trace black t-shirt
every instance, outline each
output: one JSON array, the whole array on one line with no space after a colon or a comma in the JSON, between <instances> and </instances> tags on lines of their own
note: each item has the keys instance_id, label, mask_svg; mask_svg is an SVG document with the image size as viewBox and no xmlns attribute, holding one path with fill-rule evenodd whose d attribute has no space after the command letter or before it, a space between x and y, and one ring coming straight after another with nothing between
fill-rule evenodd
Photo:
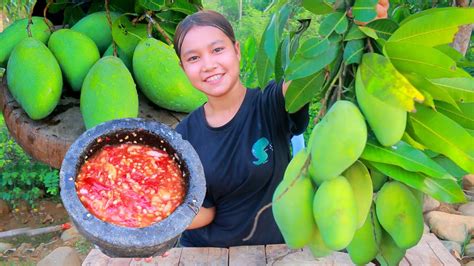
<instances>
[{"instance_id":1,"label":"black t-shirt","mask_svg":"<svg viewBox=\"0 0 474 266\"><path fill-rule=\"evenodd\" d=\"M252 238L244 243L243 239L250 233L256 215L259 209L271 201L274 190L279 183L290 160L290 138L294 135L301 134L307 126L309 117L307 105L295 114L289 115L285 110L284 99L281 88L282 83L270 82L264 90L254 89L247 89L243 103L234 117L226 124L220 127L212 127L208 125L205 118L203 105L194 111L178 124L176 129L184 138L189 141L197 152L204 168L207 190L203 207L216 207L216 214L212 223L204 227L183 232L180 245L190 247L202 247L206 246L221 247L284 243L282 236L275 222L270 208L263 212L259 219L257 229Z\"/></svg>"}]
</instances>

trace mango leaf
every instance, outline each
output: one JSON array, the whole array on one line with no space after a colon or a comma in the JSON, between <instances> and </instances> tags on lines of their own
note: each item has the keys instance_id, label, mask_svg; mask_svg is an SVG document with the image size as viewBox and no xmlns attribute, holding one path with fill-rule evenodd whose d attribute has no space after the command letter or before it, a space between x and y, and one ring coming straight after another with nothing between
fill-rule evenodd
<instances>
[{"instance_id":1,"label":"mango leaf","mask_svg":"<svg viewBox=\"0 0 474 266\"><path fill-rule=\"evenodd\" d=\"M474 103L459 104L459 110L448 104L443 102L435 102L436 106L436 110L442 113L466 129L474 130Z\"/></svg>"},{"instance_id":2,"label":"mango leaf","mask_svg":"<svg viewBox=\"0 0 474 266\"><path fill-rule=\"evenodd\" d=\"M451 77L470 77L469 74L456 66L456 62L448 56L436 49L411 43L395 43L388 41L384 47L384 53L390 60L395 67L402 73L408 73L413 72L429 79Z\"/></svg>"},{"instance_id":3,"label":"mango leaf","mask_svg":"<svg viewBox=\"0 0 474 266\"><path fill-rule=\"evenodd\" d=\"M360 26L359 29L367 36L371 38L376 40L380 38L379 37L374 29L367 27Z\"/></svg>"},{"instance_id":4,"label":"mango leaf","mask_svg":"<svg viewBox=\"0 0 474 266\"><path fill-rule=\"evenodd\" d=\"M354 16L355 20L363 22L368 22L376 18L377 14L376 10L376 6L378 2L377 0L356 0L352 9L352 13Z\"/></svg>"},{"instance_id":5,"label":"mango leaf","mask_svg":"<svg viewBox=\"0 0 474 266\"><path fill-rule=\"evenodd\" d=\"M459 108L457 104L451 96L445 89L434 84L429 80L416 73L405 73L404 76L408 79L410 83L416 87L418 89L423 90L430 94L433 99L436 100L442 101L450 104L456 108Z\"/></svg>"},{"instance_id":6,"label":"mango leaf","mask_svg":"<svg viewBox=\"0 0 474 266\"><path fill-rule=\"evenodd\" d=\"M340 46L338 45L331 44L325 52L318 55L314 57L309 59L304 57L299 54L295 55L295 58L291 61L289 66L285 73L287 80L294 80L309 76L319 71L325 67L329 64L334 61L340 51Z\"/></svg>"},{"instance_id":7,"label":"mango leaf","mask_svg":"<svg viewBox=\"0 0 474 266\"><path fill-rule=\"evenodd\" d=\"M83 11L81 7L77 5L72 5L74 6L67 6L64 10L64 23L69 25L71 27L75 24L86 15Z\"/></svg>"},{"instance_id":8,"label":"mango leaf","mask_svg":"<svg viewBox=\"0 0 474 266\"><path fill-rule=\"evenodd\" d=\"M423 95L414 87L408 82L408 80L395 69L388 59L381 55L373 53L367 53L363 55L361 66L360 64L362 81L367 91L381 100L391 105L407 111L415 111L414 100L421 102L424 100Z\"/></svg>"},{"instance_id":9,"label":"mango leaf","mask_svg":"<svg viewBox=\"0 0 474 266\"><path fill-rule=\"evenodd\" d=\"M352 23L347 33L344 38L344 41L347 41L360 39L364 39L366 36L359 28L356 24Z\"/></svg>"},{"instance_id":10,"label":"mango leaf","mask_svg":"<svg viewBox=\"0 0 474 266\"><path fill-rule=\"evenodd\" d=\"M389 40L391 42L407 42L431 47L452 42L454 35L459 31L458 27L462 25L474 23L474 8L446 8L430 12L426 14L422 14L415 18L403 23L398 30L393 33Z\"/></svg>"},{"instance_id":11,"label":"mango leaf","mask_svg":"<svg viewBox=\"0 0 474 266\"><path fill-rule=\"evenodd\" d=\"M434 109L435 108L434 101L434 100L431 94L425 90L417 88L424 97L425 99L423 103L424 105L430 107Z\"/></svg>"},{"instance_id":12,"label":"mango leaf","mask_svg":"<svg viewBox=\"0 0 474 266\"><path fill-rule=\"evenodd\" d=\"M442 52L447 55L456 62L458 62L463 59L463 55L458 51L454 48L452 47L448 44L443 44L441 45L435 46L434 48Z\"/></svg>"},{"instance_id":13,"label":"mango leaf","mask_svg":"<svg viewBox=\"0 0 474 266\"><path fill-rule=\"evenodd\" d=\"M273 14L269 23L263 35L261 42L263 42L264 50L266 52L267 56L272 64L275 65L275 61L278 48L283 31L283 29L289 17L291 9L289 5L285 5Z\"/></svg>"},{"instance_id":14,"label":"mango leaf","mask_svg":"<svg viewBox=\"0 0 474 266\"><path fill-rule=\"evenodd\" d=\"M455 164L455 163L448 158L442 155L440 155L433 158L433 159L447 171L459 181L462 181L463 176L467 175L468 173Z\"/></svg>"},{"instance_id":15,"label":"mango leaf","mask_svg":"<svg viewBox=\"0 0 474 266\"><path fill-rule=\"evenodd\" d=\"M270 80L273 73L274 66L272 64L265 51L263 46L263 42L261 42L259 46L259 50L258 50L256 62L257 64L257 77L260 88L265 88L265 87Z\"/></svg>"},{"instance_id":16,"label":"mango leaf","mask_svg":"<svg viewBox=\"0 0 474 266\"><path fill-rule=\"evenodd\" d=\"M379 38L386 40L388 40L394 31L398 28L398 24L395 22L389 19L377 19L367 24L366 27L373 29L376 33Z\"/></svg>"},{"instance_id":17,"label":"mango leaf","mask_svg":"<svg viewBox=\"0 0 474 266\"><path fill-rule=\"evenodd\" d=\"M293 80L290 84L288 89L285 95L285 108L289 113L293 113L299 110L306 104L310 102L314 96L321 92L322 87L325 79L324 71L320 71L312 75L301 79Z\"/></svg>"},{"instance_id":18,"label":"mango leaf","mask_svg":"<svg viewBox=\"0 0 474 266\"><path fill-rule=\"evenodd\" d=\"M190 3L186 0L174 0L171 6L169 6L169 9L186 14L186 15L190 15L198 11L198 8L194 5Z\"/></svg>"},{"instance_id":19,"label":"mango leaf","mask_svg":"<svg viewBox=\"0 0 474 266\"><path fill-rule=\"evenodd\" d=\"M298 22L299 22L299 26L297 30L295 31L290 31L290 38L291 40L289 48L289 55L290 59L293 58L296 53L297 49L299 48L299 44L300 40L303 35L304 32L308 29L310 25L311 19L299 19Z\"/></svg>"},{"instance_id":20,"label":"mango leaf","mask_svg":"<svg viewBox=\"0 0 474 266\"><path fill-rule=\"evenodd\" d=\"M408 132L404 132L403 137L402 135L402 140L404 141L413 147L419 150L423 150L422 151L426 149L426 147L412 138L409 134Z\"/></svg>"},{"instance_id":21,"label":"mango leaf","mask_svg":"<svg viewBox=\"0 0 474 266\"><path fill-rule=\"evenodd\" d=\"M383 147L377 144L376 142L369 140L366 145L361 157L362 158L369 161L395 165L412 172L421 172L429 176L436 178L456 180L445 169L440 166L421 151L414 148L408 144L402 141L400 141L396 144L390 147Z\"/></svg>"},{"instance_id":22,"label":"mango leaf","mask_svg":"<svg viewBox=\"0 0 474 266\"><path fill-rule=\"evenodd\" d=\"M329 36L332 32L336 32L340 34L344 33L347 30L348 26L348 21L345 12L336 12L327 16L321 23L319 29L319 34L323 36Z\"/></svg>"},{"instance_id":23,"label":"mango leaf","mask_svg":"<svg viewBox=\"0 0 474 266\"><path fill-rule=\"evenodd\" d=\"M424 175L425 174L411 172L396 166L381 163L371 162L369 164L377 170L388 176L413 188L421 191L440 201L448 203L461 203L466 201L464 193L459 185L454 180L448 179L434 179Z\"/></svg>"},{"instance_id":24,"label":"mango leaf","mask_svg":"<svg viewBox=\"0 0 474 266\"><path fill-rule=\"evenodd\" d=\"M335 1L333 0L303 0L302 4L305 9L313 13L313 14L320 15L331 13L335 11L333 5Z\"/></svg>"},{"instance_id":25,"label":"mango leaf","mask_svg":"<svg viewBox=\"0 0 474 266\"><path fill-rule=\"evenodd\" d=\"M364 49L364 41L362 40L352 40L348 42L347 41L345 48L344 47L343 61L344 59L346 65L352 64L353 63L360 64L362 57Z\"/></svg>"},{"instance_id":26,"label":"mango leaf","mask_svg":"<svg viewBox=\"0 0 474 266\"><path fill-rule=\"evenodd\" d=\"M325 52L329 49L330 45L329 39L325 38L319 40L316 38L311 38L304 42L298 52L300 53L302 57L307 58L312 58L316 57Z\"/></svg>"},{"instance_id":27,"label":"mango leaf","mask_svg":"<svg viewBox=\"0 0 474 266\"><path fill-rule=\"evenodd\" d=\"M137 3L139 5L145 9L153 11L158 11L162 9L165 5L165 0L138 0Z\"/></svg>"},{"instance_id":28,"label":"mango leaf","mask_svg":"<svg viewBox=\"0 0 474 266\"><path fill-rule=\"evenodd\" d=\"M343 40L343 36L342 35L335 32L332 33L328 36L327 37L330 43L336 44L341 42Z\"/></svg>"},{"instance_id":29,"label":"mango leaf","mask_svg":"<svg viewBox=\"0 0 474 266\"><path fill-rule=\"evenodd\" d=\"M474 102L474 78L470 77L464 78L448 78L432 79L431 82L436 85L443 88L453 97L455 101L462 102Z\"/></svg>"},{"instance_id":30,"label":"mango leaf","mask_svg":"<svg viewBox=\"0 0 474 266\"><path fill-rule=\"evenodd\" d=\"M148 34L147 31L147 26L144 24L138 24L134 25L128 20L127 15L122 15L114 21L112 28L112 33L113 39L121 50L129 56L133 56L133 51L134 53L135 48L140 41L146 38Z\"/></svg>"},{"instance_id":31,"label":"mango leaf","mask_svg":"<svg viewBox=\"0 0 474 266\"><path fill-rule=\"evenodd\" d=\"M286 69L287 65L290 61L289 56L289 44L290 40L288 35L280 44L278 50L276 58L275 67L275 79L277 83L280 82L283 77L285 69Z\"/></svg>"},{"instance_id":32,"label":"mango leaf","mask_svg":"<svg viewBox=\"0 0 474 266\"><path fill-rule=\"evenodd\" d=\"M446 156L452 160L465 170L471 173L474 173L474 144L474 139L465 129L455 122L444 115L429 108L419 105L417 107L417 112L409 115L409 120L418 141L430 149Z\"/></svg>"}]
</instances>

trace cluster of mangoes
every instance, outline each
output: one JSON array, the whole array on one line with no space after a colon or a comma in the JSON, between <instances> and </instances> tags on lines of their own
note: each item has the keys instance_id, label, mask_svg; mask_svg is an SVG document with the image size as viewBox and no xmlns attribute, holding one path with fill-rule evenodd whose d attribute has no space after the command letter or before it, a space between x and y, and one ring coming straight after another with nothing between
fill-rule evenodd
<instances>
[{"instance_id":1,"label":"cluster of mangoes","mask_svg":"<svg viewBox=\"0 0 474 266\"><path fill-rule=\"evenodd\" d=\"M80 92L80 108L87 129L105 121L122 118L137 117L140 108L136 83L146 97L160 107L179 112L191 112L205 101L205 95L194 89L180 67L173 49L166 44L154 38L144 38L136 45L133 54L126 54L118 48L118 57L113 57L112 32L105 12L96 12L84 17L69 29L65 28L54 31L50 22L43 17L32 17L30 26L31 38L27 30L29 19L17 20L0 34L0 67L7 67L7 84L13 96L30 118L37 120L47 117L55 108L59 102L63 88L63 79L73 91ZM112 22L120 17L120 13L110 12Z\"/></svg>"},{"instance_id":2,"label":"cluster of mangoes","mask_svg":"<svg viewBox=\"0 0 474 266\"><path fill-rule=\"evenodd\" d=\"M283 179L274 193L272 209L276 222L289 248L301 248L307 246L315 257L327 256L334 251L346 249L355 264L366 264L376 258L382 265L397 265L404 256L407 249L416 245L422 237L424 227L422 209L422 192L413 189L398 181L388 181L387 177L374 169L369 170L359 159L365 147L368 138L366 120L380 143L386 146L393 145L401 139L405 129L407 113L391 107L368 93L361 84L356 84L356 91L358 106L352 102L344 100L336 101L313 130L307 148L299 152L292 160L288 166ZM380 123L380 111L385 119L390 119L390 123Z\"/></svg>"}]
</instances>

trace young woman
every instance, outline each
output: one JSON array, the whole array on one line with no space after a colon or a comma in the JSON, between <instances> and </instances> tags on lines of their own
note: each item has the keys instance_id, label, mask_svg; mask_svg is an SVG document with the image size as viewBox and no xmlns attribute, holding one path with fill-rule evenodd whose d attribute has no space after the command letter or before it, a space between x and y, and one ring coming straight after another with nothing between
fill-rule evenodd
<instances>
[{"instance_id":1,"label":"young woman","mask_svg":"<svg viewBox=\"0 0 474 266\"><path fill-rule=\"evenodd\" d=\"M271 82L263 90L245 88L239 79L241 53L239 44L236 40L231 25L221 14L211 11L200 11L184 19L177 27L174 42L174 47L184 71L194 87L207 95L207 102L187 116L176 128L183 138L189 141L197 152L204 168L207 185L207 191L203 205L191 225L182 235L180 242L181 246L203 246L226 247L232 246L283 243L283 239L275 222L270 208L260 216L256 232L249 241L242 241L251 231L254 219L259 209L271 201L274 190L282 178L290 159L290 138L304 131L308 123L308 105L295 114L288 114L285 110L284 97L289 84L284 82L279 83Z\"/></svg>"}]
</instances>

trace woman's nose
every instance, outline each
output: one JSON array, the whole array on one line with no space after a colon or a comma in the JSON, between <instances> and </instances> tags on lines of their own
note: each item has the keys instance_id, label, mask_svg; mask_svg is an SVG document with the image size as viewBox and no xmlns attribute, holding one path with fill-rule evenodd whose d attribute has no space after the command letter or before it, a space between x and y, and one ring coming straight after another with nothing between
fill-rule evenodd
<instances>
[{"instance_id":1,"label":"woman's nose","mask_svg":"<svg viewBox=\"0 0 474 266\"><path fill-rule=\"evenodd\" d=\"M210 71L216 68L217 66L217 64L214 59L210 56L206 56L202 57L202 59L203 64L202 65L202 70L206 72L206 71Z\"/></svg>"}]
</instances>

